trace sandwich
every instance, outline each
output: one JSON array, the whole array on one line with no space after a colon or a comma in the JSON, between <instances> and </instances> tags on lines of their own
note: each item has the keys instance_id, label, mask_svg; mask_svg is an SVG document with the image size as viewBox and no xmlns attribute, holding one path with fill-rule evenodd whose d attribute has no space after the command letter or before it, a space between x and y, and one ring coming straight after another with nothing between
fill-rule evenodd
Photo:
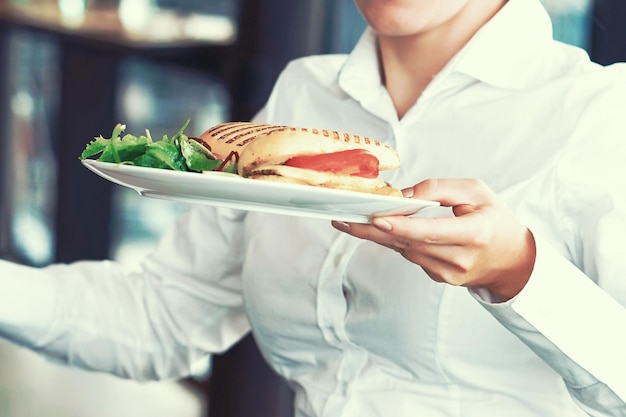
<instances>
[{"instance_id":1,"label":"sandwich","mask_svg":"<svg viewBox=\"0 0 626 417\"><path fill-rule=\"evenodd\" d=\"M399 169L400 161L397 152L392 148L374 139L352 134L328 130L243 122L230 122L215 126L206 131L197 139L205 143L217 159L228 160L235 158L237 162L237 171L240 176L247 178L284 182L391 196L402 196L401 191L378 177L381 170Z\"/></svg>"}]
</instances>

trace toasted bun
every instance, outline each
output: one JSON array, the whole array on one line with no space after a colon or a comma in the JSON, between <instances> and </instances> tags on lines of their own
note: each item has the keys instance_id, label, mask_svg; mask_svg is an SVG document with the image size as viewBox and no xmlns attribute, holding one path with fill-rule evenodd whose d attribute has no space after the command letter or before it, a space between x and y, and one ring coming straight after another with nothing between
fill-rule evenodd
<instances>
[{"instance_id":1,"label":"toasted bun","mask_svg":"<svg viewBox=\"0 0 626 417\"><path fill-rule=\"evenodd\" d=\"M274 131L256 139L248 144L246 151L240 154L240 175L247 176L249 172L266 165L280 165L294 156L319 154L336 152L354 149L364 149L378 158L380 170L385 170L398 168L400 164L399 158L395 150L377 141L361 136L333 131L301 128L285 128L284 130Z\"/></svg>"},{"instance_id":2,"label":"toasted bun","mask_svg":"<svg viewBox=\"0 0 626 417\"><path fill-rule=\"evenodd\" d=\"M279 165L294 156L336 152L353 149L365 149L379 159L379 170L397 169L400 165L398 154L394 149L376 140L357 135L328 130L301 128L242 122L231 122L215 126L202 134L199 138L211 147L212 152L219 157L225 157L232 151L237 151L239 155L240 174L244 176L258 167L265 165Z\"/></svg>"},{"instance_id":3,"label":"toasted bun","mask_svg":"<svg viewBox=\"0 0 626 417\"><path fill-rule=\"evenodd\" d=\"M240 156L243 151L252 141L276 131L282 131L288 128L285 126L279 126L264 124L258 124L247 122L229 122L214 126L203 133L199 138L201 140L210 146L211 150L218 158L222 159L228 156L232 151L236 151Z\"/></svg>"},{"instance_id":4,"label":"toasted bun","mask_svg":"<svg viewBox=\"0 0 626 417\"><path fill-rule=\"evenodd\" d=\"M266 180L308 185L336 189L363 192L391 196L403 197L399 189L393 187L388 183L380 179L372 179L353 176L335 174L281 165L277 166L264 166L263 168L250 172L248 178L261 179Z\"/></svg>"},{"instance_id":5,"label":"toasted bun","mask_svg":"<svg viewBox=\"0 0 626 417\"><path fill-rule=\"evenodd\" d=\"M399 156L394 149L375 140L357 135L335 131L243 122L230 122L215 126L204 132L199 139L209 145L213 154L222 160L232 152L237 152L239 158L237 166L239 175L251 178L311 185L323 187L388 195L401 196L401 192L380 179L369 179L356 176L341 175L281 165L285 162L295 156L324 154L355 149L362 149L377 157L380 171L399 168L400 164Z\"/></svg>"}]
</instances>

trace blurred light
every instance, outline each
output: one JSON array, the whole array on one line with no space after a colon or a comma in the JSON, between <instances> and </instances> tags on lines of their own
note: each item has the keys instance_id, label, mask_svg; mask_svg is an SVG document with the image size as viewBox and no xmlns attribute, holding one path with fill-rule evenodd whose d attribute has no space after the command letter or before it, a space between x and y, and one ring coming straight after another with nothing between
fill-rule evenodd
<instances>
[{"instance_id":1,"label":"blurred light","mask_svg":"<svg viewBox=\"0 0 626 417\"><path fill-rule=\"evenodd\" d=\"M213 15L204 15L196 14L189 17L183 27L184 35L190 38L200 40L217 41L226 42L234 39L236 32L233 20L225 16Z\"/></svg>"},{"instance_id":2,"label":"blurred light","mask_svg":"<svg viewBox=\"0 0 626 417\"><path fill-rule=\"evenodd\" d=\"M34 112L34 100L31 94L24 90L20 90L12 97L11 102L11 108L14 114L18 116L26 119L30 119Z\"/></svg>"},{"instance_id":3,"label":"blurred light","mask_svg":"<svg viewBox=\"0 0 626 417\"><path fill-rule=\"evenodd\" d=\"M161 9L154 4L153 0L120 0L119 7L119 18L124 30L130 33L155 40L174 41L183 39L224 43L230 42L236 37L236 26L232 19L223 15L190 13L192 14L181 14L174 10Z\"/></svg>"},{"instance_id":4,"label":"blurred light","mask_svg":"<svg viewBox=\"0 0 626 417\"><path fill-rule=\"evenodd\" d=\"M131 122L139 122L150 118L154 112L154 99L151 90L139 83L133 83L128 85L127 85L122 94L122 110Z\"/></svg>"},{"instance_id":5,"label":"blurred light","mask_svg":"<svg viewBox=\"0 0 626 417\"><path fill-rule=\"evenodd\" d=\"M146 29L147 31L146 35L149 35L152 39L159 40L175 40L181 38L181 32L180 23L182 18L174 11L160 10L152 16Z\"/></svg>"},{"instance_id":6,"label":"blurred light","mask_svg":"<svg viewBox=\"0 0 626 417\"><path fill-rule=\"evenodd\" d=\"M194 125L196 134L200 134L210 127L222 123L228 119L228 110L227 106L228 102L228 97L223 92L215 91L219 89L215 88L210 90L204 105L198 106L197 113L191 121Z\"/></svg>"},{"instance_id":7,"label":"blurred light","mask_svg":"<svg viewBox=\"0 0 626 417\"><path fill-rule=\"evenodd\" d=\"M85 16L86 8L86 4L87 0L58 0L60 10L63 23L69 26L75 27L79 26L83 23Z\"/></svg>"},{"instance_id":8,"label":"blurred light","mask_svg":"<svg viewBox=\"0 0 626 417\"><path fill-rule=\"evenodd\" d=\"M51 234L41 214L29 208L17 209L12 224L12 229L13 239L20 253L31 263L37 265L44 265L51 261L53 244Z\"/></svg>"},{"instance_id":9,"label":"blurred light","mask_svg":"<svg viewBox=\"0 0 626 417\"><path fill-rule=\"evenodd\" d=\"M156 11L153 0L120 0L118 12L120 20L125 30L131 33L140 33L146 30L152 17Z\"/></svg>"}]
</instances>

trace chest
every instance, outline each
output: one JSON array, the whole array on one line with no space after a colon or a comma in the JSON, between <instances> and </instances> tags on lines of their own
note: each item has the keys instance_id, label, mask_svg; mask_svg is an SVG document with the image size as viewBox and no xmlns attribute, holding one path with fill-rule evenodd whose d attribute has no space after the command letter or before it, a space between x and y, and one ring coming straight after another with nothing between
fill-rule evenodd
<instances>
[{"instance_id":1,"label":"chest","mask_svg":"<svg viewBox=\"0 0 626 417\"><path fill-rule=\"evenodd\" d=\"M254 225L248 241L244 271L244 295L253 330L261 348L275 368L290 378L301 372L305 374L331 370L345 361L340 358L364 355L392 374L425 380L439 380L461 359L477 367L487 362L492 366L508 366L511 351L525 350L518 341L493 319L464 288L454 288L431 281L419 267L406 261L395 252L377 245L340 235L324 221L262 215L250 215L248 222Z\"/></svg>"}]
</instances>

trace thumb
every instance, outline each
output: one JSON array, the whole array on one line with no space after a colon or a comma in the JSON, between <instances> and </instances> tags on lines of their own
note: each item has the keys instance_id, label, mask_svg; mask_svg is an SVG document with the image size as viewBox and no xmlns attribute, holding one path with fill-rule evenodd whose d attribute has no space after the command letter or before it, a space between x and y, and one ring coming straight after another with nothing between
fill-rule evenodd
<instances>
[{"instance_id":1,"label":"thumb","mask_svg":"<svg viewBox=\"0 0 626 417\"><path fill-rule=\"evenodd\" d=\"M428 179L421 182L410 188L403 190L404 197L411 198L437 201L443 206L450 207L469 206L475 207L489 204L494 201L495 195L491 189L482 181L478 179L473 179L465 178L463 179Z\"/></svg>"}]
</instances>

